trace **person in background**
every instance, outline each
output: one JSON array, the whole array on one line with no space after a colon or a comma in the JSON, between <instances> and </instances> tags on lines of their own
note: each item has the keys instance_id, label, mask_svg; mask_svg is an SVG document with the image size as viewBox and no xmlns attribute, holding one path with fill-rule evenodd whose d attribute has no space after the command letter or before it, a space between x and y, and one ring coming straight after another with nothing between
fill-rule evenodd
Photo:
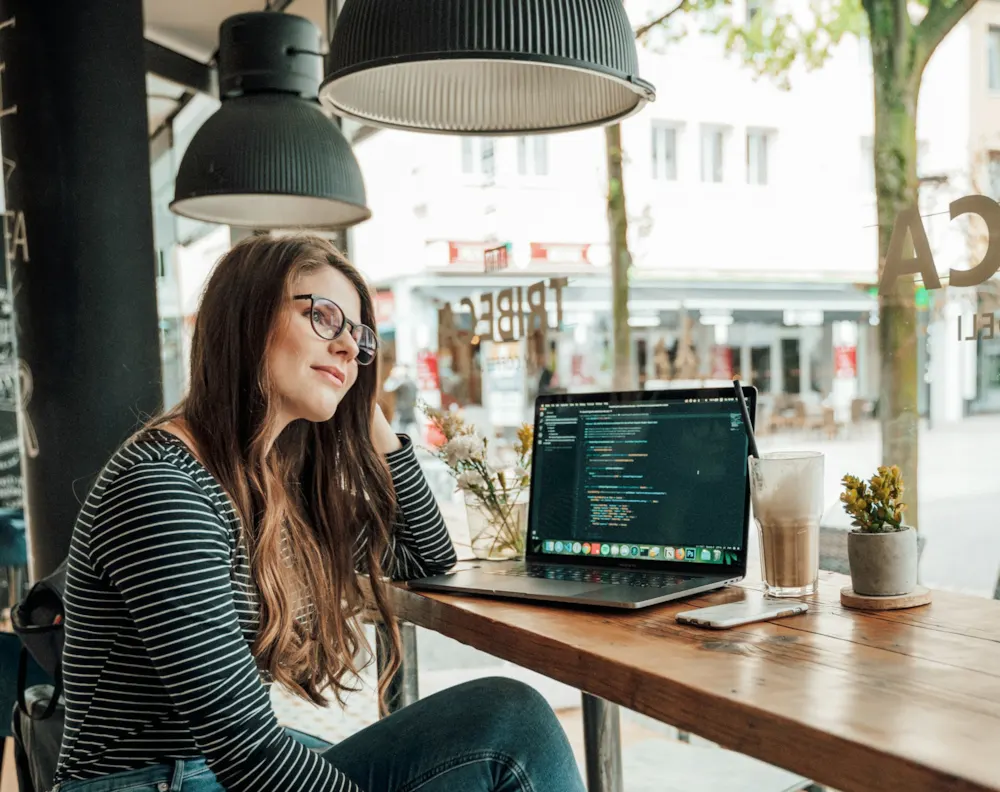
<instances>
[{"instance_id":1,"label":"person in background","mask_svg":"<svg viewBox=\"0 0 1000 792\"><path fill-rule=\"evenodd\" d=\"M371 295L359 273L327 241L310 236L262 236L245 239L223 257L208 280L194 330L189 394L178 407L153 420L112 456L82 507L71 542L66 595L64 671L66 722L55 787L60 792L391 792L418 788L423 792L582 792L583 786L567 737L543 697L522 683L496 677L463 684L411 704L332 747L278 725L267 688L273 682L319 706L354 689L358 658L367 644L359 617L367 602L360 575L367 574L371 600L392 633L389 667L378 682L380 703L400 657L399 637L385 578L402 580L446 571L456 563L456 553L408 438L394 433L376 403L378 343Z\"/></svg>"},{"instance_id":2,"label":"person in background","mask_svg":"<svg viewBox=\"0 0 1000 792\"><path fill-rule=\"evenodd\" d=\"M539 379L538 390L539 395L549 393L552 384L554 375L552 371L547 364L542 367Z\"/></svg>"},{"instance_id":3,"label":"person in background","mask_svg":"<svg viewBox=\"0 0 1000 792\"><path fill-rule=\"evenodd\" d=\"M398 432L412 436L416 435L418 429L416 412L418 391L416 383L411 376L409 366L402 364L395 367L391 376L385 385L385 390L394 394L395 398L395 414L394 427Z\"/></svg>"}]
</instances>

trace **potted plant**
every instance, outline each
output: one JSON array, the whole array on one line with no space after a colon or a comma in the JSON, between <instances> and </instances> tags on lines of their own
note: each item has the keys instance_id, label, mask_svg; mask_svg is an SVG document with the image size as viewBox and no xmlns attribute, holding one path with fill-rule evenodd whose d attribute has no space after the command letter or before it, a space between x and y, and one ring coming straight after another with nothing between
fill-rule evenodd
<instances>
[{"instance_id":1,"label":"potted plant","mask_svg":"<svg viewBox=\"0 0 1000 792\"><path fill-rule=\"evenodd\" d=\"M487 560L509 560L523 558L526 544L531 459L533 443L533 428L525 423L519 428L516 440L510 448L495 448L457 413L447 413L421 405L431 424L443 441L434 451L435 455L445 462L464 494L472 552L477 558Z\"/></svg>"},{"instance_id":2,"label":"potted plant","mask_svg":"<svg viewBox=\"0 0 1000 792\"><path fill-rule=\"evenodd\" d=\"M880 466L868 482L847 474L842 479L844 491L839 497L855 528L848 535L848 557L853 589L856 594L871 596L888 596L909 594L917 587L918 545L916 529L902 523L905 504L900 500L905 489L898 466Z\"/></svg>"}]
</instances>

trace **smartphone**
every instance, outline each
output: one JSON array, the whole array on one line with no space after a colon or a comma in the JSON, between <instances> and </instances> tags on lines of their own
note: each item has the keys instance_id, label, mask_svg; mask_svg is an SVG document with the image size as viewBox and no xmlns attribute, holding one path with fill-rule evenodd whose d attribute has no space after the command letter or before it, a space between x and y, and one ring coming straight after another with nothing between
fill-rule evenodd
<instances>
[{"instance_id":1,"label":"smartphone","mask_svg":"<svg viewBox=\"0 0 1000 792\"><path fill-rule=\"evenodd\" d=\"M677 614L676 618L678 622L716 629L724 629L751 623L804 613L809 609L805 602L792 601L761 597L688 611Z\"/></svg>"}]
</instances>

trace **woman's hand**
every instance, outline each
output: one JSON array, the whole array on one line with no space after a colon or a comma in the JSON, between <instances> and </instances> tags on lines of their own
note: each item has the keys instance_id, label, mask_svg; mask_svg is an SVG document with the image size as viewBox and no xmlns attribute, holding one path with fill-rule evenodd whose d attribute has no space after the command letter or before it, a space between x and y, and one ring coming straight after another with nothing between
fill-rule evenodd
<instances>
[{"instance_id":1,"label":"woman's hand","mask_svg":"<svg viewBox=\"0 0 1000 792\"><path fill-rule=\"evenodd\" d=\"M402 444L386 418L380 405L376 403L373 417L372 430L372 441L375 448L378 452L384 455L401 448Z\"/></svg>"}]
</instances>

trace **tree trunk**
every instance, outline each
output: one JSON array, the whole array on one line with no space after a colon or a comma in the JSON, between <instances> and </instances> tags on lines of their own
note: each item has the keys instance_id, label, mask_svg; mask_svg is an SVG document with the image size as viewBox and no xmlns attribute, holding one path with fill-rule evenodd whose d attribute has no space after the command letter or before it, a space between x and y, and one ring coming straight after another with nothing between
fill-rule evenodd
<instances>
[{"instance_id":1,"label":"tree trunk","mask_svg":"<svg viewBox=\"0 0 1000 792\"><path fill-rule=\"evenodd\" d=\"M875 102L875 183L879 229L879 274L881 278L896 217L904 210L918 206L916 115L921 70L912 68L912 47L898 39L877 41L874 29L872 38ZM879 411L883 465L899 465L905 485L906 523L918 527L918 393L920 377L918 370L918 340L914 277L898 277L895 289L879 297L881 372Z\"/></svg>"},{"instance_id":2,"label":"tree trunk","mask_svg":"<svg viewBox=\"0 0 1000 792\"><path fill-rule=\"evenodd\" d=\"M630 357L630 336L628 299L631 256L628 246L628 226L623 179L623 159L621 143L621 128L618 123L605 128L608 183L607 201L612 292L613 358L614 389L630 389L635 387Z\"/></svg>"}]
</instances>

